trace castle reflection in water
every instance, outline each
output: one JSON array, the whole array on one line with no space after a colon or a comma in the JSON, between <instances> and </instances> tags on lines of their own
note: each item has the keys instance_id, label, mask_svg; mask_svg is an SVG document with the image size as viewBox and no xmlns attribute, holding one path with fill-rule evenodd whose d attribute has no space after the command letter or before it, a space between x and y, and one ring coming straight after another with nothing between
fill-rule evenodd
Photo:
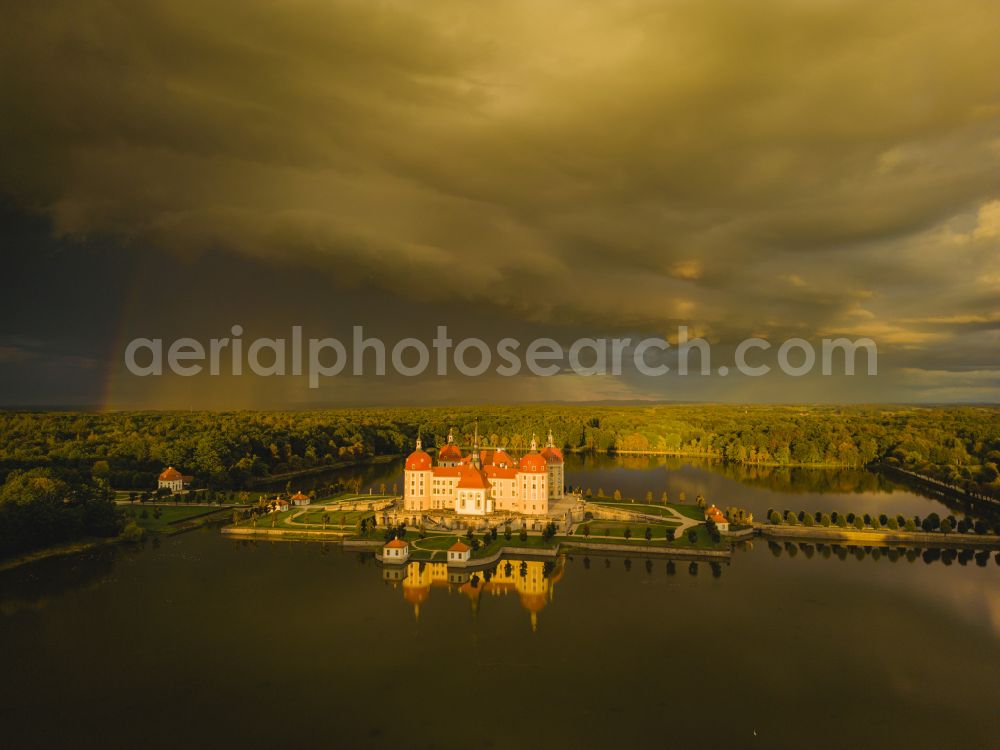
<instances>
[{"instance_id":1,"label":"castle reflection in water","mask_svg":"<svg viewBox=\"0 0 1000 750\"><path fill-rule=\"evenodd\" d=\"M532 630L537 630L539 613L552 600L555 586L562 578L565 563L560 558L553 560L502 559L492 566L477 570L458 570L451 568L444 562L411 562L402 566L383 567L383 579L402 589L403 597L413 606L414 616L419 618L421 608L431 596L432 589L462 595L469 599L473 611L477 611L480 598L484 596L517 596L522 607L528 612Z\"/></svg>"},{"instance_id":2,"label":"castle reflection in water","mask_svg":"<svg viewBox=\"0 0 1000 750\"><path fill-rule=\"evenodd\" d=\"M446 562L410 562L404 565L382 566L382 579L400 589L405 600L410 603L416 618L434 590L466 596L475 612L482 596L516 596L529 617L532 630L537 630L540 612L553 600L555 586L563 578L567 557L560 556L552 560L502 559L489 567L472 570L449 568ZM779 542L768 540L767 547L774 557L808 563L863 561L876 564L881 560L903 565L911 564L986 567L992 562L1000 567L1000 552L993 549L903 546L876 546L798 541ZM639 557L647 575L665 572L670 577L686 570L690 577L699 578L699 572L707 569L710 575L706 580L719 579L730 560L705 560ZM606 568L615 567L627 573L633 569L632 557L597 555ZM750 552L755 546L751 540L734 545L735 550ZM591 569L591 559L586 555L581 559L583 570Z\"/></svg>"}]
</instances>

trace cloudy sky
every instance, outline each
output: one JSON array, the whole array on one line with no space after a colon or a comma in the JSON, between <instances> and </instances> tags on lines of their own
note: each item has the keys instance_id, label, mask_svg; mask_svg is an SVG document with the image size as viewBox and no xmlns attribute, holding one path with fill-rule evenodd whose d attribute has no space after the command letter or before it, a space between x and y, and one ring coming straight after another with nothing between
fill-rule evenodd
<instances>
[{"instance_id":1,"label":"cloudy sky","mask_svg":"<svg viewBox=\"0 0 1000 750\"><path fill-rule=\"evenodd\" d=\"M0 403L131 406L293 406L306 404L619 399L762 401L1000 401L1000 6L994 0L866 1L832 0L553 2L107 2L5 2L0 37L0 229L7 268L0 305ZM627 370L621 377L344 379L312 392L301 378L135 378L122 368L124 343L134 337L223 336L237 322L251 335L281 335L296 323L315 336L338 336L357 323L388 339L432 337L437 323L492 341L499 337L668 336L683 323L727 353L743 337L870 336L879 345L878 377L643 378Z\"/></svg>"}]
</instances>

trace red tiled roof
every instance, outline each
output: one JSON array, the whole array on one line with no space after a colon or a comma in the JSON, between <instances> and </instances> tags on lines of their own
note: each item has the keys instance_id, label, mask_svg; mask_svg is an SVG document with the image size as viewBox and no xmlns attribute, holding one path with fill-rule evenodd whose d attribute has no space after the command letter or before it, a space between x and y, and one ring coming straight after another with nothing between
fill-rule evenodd
<instances>
[{"instance_id":1,"label":"red tiled roof","mask_svg":"<svg viewBox=\"0 0 1000 750\"><path fill-rule=\"evenodd\" d=\"M545 459L540 453L529 453L521 458L519 467L521 471L536 472L544 472L547 468L547 464Z\"/></svg>"},{"instance_id":2,"label":"red tiled roof","mask_svg":"<svg viewBox=\"0 0 1000 750\"><path fill-rule=\"evenodd\" d=\"M463 489L489 489L490 483L486 475L483 471L471 466L467 466L462 469L457 487Z\"/></svg>"},{"instance_id":3,"label":"red tiled roof","mask_svg":"<svg viewBox=\"0 0 1000 750\"><path fill-rule=\"evenodd\" d=\"M408 547L408 543L404 540L397 538L395 538L390 541L384 545L387 548L397 549L404 548Z\"/></svg>"},{"instance_id":4,"label":"red tiled roof","mask_svg":"<svg viewBox=\"0 0 1000 750\"><path fill-rule=\"evenodd\" d=\"M310 498L304 494L300 491L298 491L290 498L293 500L307 500Z\"/></svg>"},{"instance_id":5,"label":"red tiled roof","mask_svg":"<svg viewBox=\"0 0 1000 750\"><path fill-rule=\"evenodd\" d=\"M509 467L515 466L515 463L508 453L502 449L500 449L493 452L491 463L501 466L505 464Z\"/></svg>"},{"instance_id":6,"label":"red tiled roof","mask_svg":"<svg viewBox=\"0 0 1000 750\"><path fill-rule=\"evenodd\" d=\"M449 549L448 551L461 552L465 552L470 551L470 547L459 540L457 540Z\"/></svg>"},{"instance_id":7,"label":"red tiled roof","mask_svg":"<svg viewBox=\"0 0 1000 750\"><path fill-rule=\"evenodd\" d=\"M483 470L489 478L514 479L517 473L516 469L512 468L502 468L498 466L490 465L486 465Z\"/></svg>"},{"instance_id":8,"label":"red tiled roof","mask_svg":"<svg viewBox=\"0 0 1000 750\"><path fill-rule=\"evenodd\" d=\"M564 460L562 452L559 448L546 446L541 452L542 455L548 463L563 463Z\"/></svg>"},{"instance_id":9,"label":"red tiled roof","mask_svg":"<svg viewBox=\"0 0 1000 750\"><path fill-rule=\"evenodd\" d=\"M417 449L408 456L405 465L405 470L414 470L423 471L431 468L431 458L425 451Z\"/></svg>"},{"instance_id":10,"label":"red tiled roof","mask_svg":"<svg viewBox=\"0 0 1000 750\"><path fill-rule=\"evenodd\" d=\"M180 472L175 469L171 466L164 470L159 476L159 481L174 481L183 480L183 477Z\"/></svg>"},{"instance_id":11,"label":"red tiled roof","mask_svg":"<svg viewBox=\"0 0 1000 750\"><path fill-rule=\"evenodd\" d=\"M466 467L443 467L437 466L432 469L432 477L458 477Z\"/></svg>"},{"instance_id":12,"label":"red tiled roof","mask_svg":"<svg viewBox=\"0 0 1000 750\"><path fill-rule=\"evenodd\" d=\"M456 461L462 458L460 449L456 445L449 443L440 449L438 456L438 460Z\"/></svg>"}]
</instances>

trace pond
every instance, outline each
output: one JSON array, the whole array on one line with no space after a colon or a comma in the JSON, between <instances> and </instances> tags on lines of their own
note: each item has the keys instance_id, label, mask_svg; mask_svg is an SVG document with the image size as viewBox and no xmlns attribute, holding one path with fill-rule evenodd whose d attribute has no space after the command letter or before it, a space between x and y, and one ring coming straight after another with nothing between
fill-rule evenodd
<instances>
[{"instance_id":1,"label":"pond","mask_svg":"<svg viewBox=\"0 0 1000 750\"><path fill-rule=\"evenodd\" d=\"M995 552L908 551L746 541L721 562L574 553L547 565L537 560L500 561L490 577L450 581L429 566L385 570L370 555L319 543L234 541L208 526L189 533L30 565L0 573L0 632L7 678L0 685L0 715L7 747L118 746L300 746L440 748L608 748L631 742L696 747L842 748L847 746L996 747L1000 724L994 701L1000 681L1000 563ZM740 470L729 466L681 459L568 457L568 483L636 495L651 491L741 505L763 515L768 507L923 514L946 507L869 472ZM367 466L365 484L399 481L400 463Z\"/></svg>"},{"instance_id":2,"label":"pond","mask_svg":"<svg viewBox=\"0 0 1000 750\"><path fill-rule=\"evenodd\" d=\"M563 557L539 584L539 563L513 565L505 582L429 585L420 592L391 580L370 556L315 543L233 541L207 527L137 548L120 547L16 569L0 576L0 627L7 677L0 686L6 747L83 745L176 747L185 745L467 748L471 747L608 748L632 741L687 747L844 747L848 746L995 747L1000 725L994 701L1000 682L1000 567L991 553L974 559L822 550L807 545L774 549L758 540L741 546L728 564L577 554Z\"/></svg>"}]
</instances>

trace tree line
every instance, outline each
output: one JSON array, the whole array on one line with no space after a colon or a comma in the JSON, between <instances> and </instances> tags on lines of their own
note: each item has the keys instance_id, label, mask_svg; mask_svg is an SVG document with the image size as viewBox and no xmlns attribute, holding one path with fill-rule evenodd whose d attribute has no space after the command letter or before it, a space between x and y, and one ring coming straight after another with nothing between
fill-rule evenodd
<instances>
[{"instance_id":1,"label":"tree line","mask_svg":"<svg viewBox=\"0 0 1000 750\"><path fill-rule=\"evenodd\" d=\"M155 488L155 475L168 464L195 476L201 486L241 490L262 479L312 469L355 463L375 456L408 453L419 434L425 448L441 447L452 430L457 443L470 447L477 430L482 445L503 446L515 453L527 450L534 434L542 445L549 430L563 450L603 453L652 453L707 456L745 467L784 467L807 466L860 467L880 461L973 493L1000 499L1000 411L991 407L879 407L737 405L541 406L346 409L293 412L122 412L104 414L0 412L0 477L18 468L61 467L97 475L119 489Z\"/></svg>"}]
</instances>

